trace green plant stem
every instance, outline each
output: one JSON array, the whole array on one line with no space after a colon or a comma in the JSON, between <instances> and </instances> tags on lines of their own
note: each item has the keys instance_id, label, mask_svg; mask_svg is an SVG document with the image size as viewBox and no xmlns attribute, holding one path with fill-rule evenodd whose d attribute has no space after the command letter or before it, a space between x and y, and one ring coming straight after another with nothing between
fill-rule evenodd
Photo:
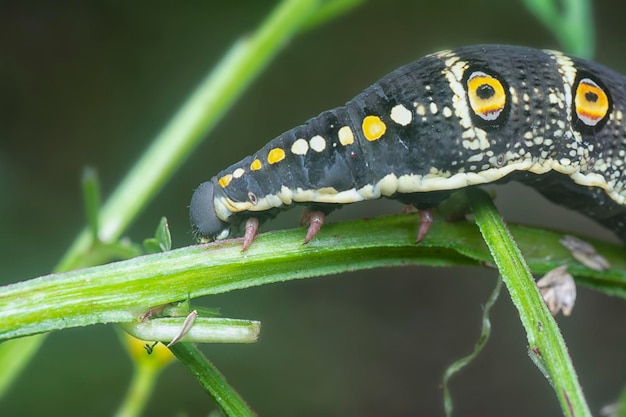
<instances>
[{"instance_id":1,"label":"green plant stem","mask_svg":"<svg viewBox=\"0 0 626 417\"><path fill-rule=\"evenodd\" d=\"M254 417L256 415L236 391L229 385L224 377L219 371L200 351L196 346L190 343L179 343L169 347L172 352L200 383L203 388L212 398L220 408L225 416L230 417Z\"/></svg>"},{"instance_id":2,"label":"green plant stem","mask_svg":"<svg viewBox=\"0 0 626 417\"><path fill-rule=\"evenodd\" d=\"M564 415L571 417L591 416L575 371L562 336L555 321L546 306L525 261L489 197L484 191L475 188L468 191L470 201L475 218L510 294L527 334L530 354L534 356L534 360L547 372L546 376L553 387L560 402Z\"/></svg>"},{"instance_id":3,"label":"green plant stem","mask_svg":"<svg viewBox=\"0 0 626 417\"><path fill-rule=\"evenodd\" d=\"M86 216L89 231L91 232L91 238L95 241L97 238L99 232L98 217L100 206L100 192L99 183L96 171L90 167L86 167L83 172L82 181L82 186Z\"/></svg>"},{"instance_id":4,"label":"green plant stem","mask_svg":"<svg viewBox=\"0 0 626 417\"><path fill-rule=\"evenodd\" d=\"M593 57L595 40L594 37L594 27L592 15L592 9L590 0L524 0L527 7L554 35L562 46L565 51L581 57L589 59Z\"/></svg>"},{"instance_id":5,"label":"green plant stem","mask_svg":"<svg viewBox=\"0 0 626 417\"><path fill-rule=\"evenodd\" d=\"M157 380L158 375L163 368L155 366L148 366L137 364L134 369L133 376L130 382L130 386L123 401L114 417L140 417L147 403L150 398Z\"/></svg>"},{"instance_id":6,"label":"green plant stem","mask_svg":"<svg viewBox=\"0 0 626 417\"><path fill-rule=\"evenodd\" d=\"M101 323L136 323L150 308L181 300L283 281L376 267L416 264L433 266L476 265L494 262L475 225L467 222L448 223L437 220L426 238L420 245L414 244L418 215L399 215L390 217L325 225L313 241L303 246L304 230L279 231L260 235L245 253L241 253L241 239L183 248L95 267L42 277L0 288L0 339L21 336L58 329ZM562 234L516 226L513 230L524 247L533 271L543 273L565 263L580 282L626 298L626 261L621 247L592 242L615 268L609 271L592 271L578 264L558 242Z\"/></svg>"},{"instance_id":7,"label":"green plant stem","mask_svg":"<svg viewBox=\"0 0 626 417\"><path fill-rule=\"evenodd\" d=\"M257 341L260 331L260 322L256 321L228 319L215 317L197 317L189 330L185 331L181 341L199 343L253 343ZM143 321L136 323L122 323L122 329L136 338L144 340L170 342L181 334L185 317L163 317Z\"/></svg>"}]
</instances>

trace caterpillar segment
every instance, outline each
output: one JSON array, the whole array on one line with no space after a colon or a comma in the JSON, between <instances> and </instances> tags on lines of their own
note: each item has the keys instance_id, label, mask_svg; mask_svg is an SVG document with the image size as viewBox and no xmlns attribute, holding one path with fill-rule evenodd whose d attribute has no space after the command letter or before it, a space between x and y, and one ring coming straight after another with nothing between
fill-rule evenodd
<instances>
[{"instance_id":1,"label":"caterpillar segment","mask_svg":"<svg viewBox=\"0 0 626 417\"><path fill-rule=\"evenodd\" d=\"M238 223L245 223L244 249L250 245L261 222L294 205L306 205L310 214L305 242L312 240L323 223L325 215L341 205L385 197L415 206L421 213L417 242L425 237L432 220L431 210L455 190L483 184L516 180L534 187L545 196L559 204L579 211L611 229L626 243L626 131L623 118L626 101L626 78L603 66L555 52L513 46L483 45L444 51L429 55L392 72L340 107L327 111L280 135L254 154L229 167L198 187L191 200L190 212L193 229L200 240L209 241L227 238Z\"/></svg>"}]
</instances>

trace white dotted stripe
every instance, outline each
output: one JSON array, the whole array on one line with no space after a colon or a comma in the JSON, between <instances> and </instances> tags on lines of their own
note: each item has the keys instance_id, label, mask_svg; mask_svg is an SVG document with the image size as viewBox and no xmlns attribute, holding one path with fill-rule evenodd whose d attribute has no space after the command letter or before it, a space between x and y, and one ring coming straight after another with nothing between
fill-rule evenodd
<instances>
[{"instance_id":1,"label":"white dotted stripe","mask_svg":"<svg viewBox=\"0 0 626 417\"><path fill-rule=\"evenodd\" d=\"M460 121L461 126L465 129L471 129L473 125L469 109L466 103L465 97L466 91L465 87L462 82L465 69L468 67L468 63L459 59L458 57L451 57L446 62L446 67L442 72L448 82L450 87L454 94L452 97L452 104L454 109L454 113Z\"/></svg>"},{"instance_id":2,"label":"white dotted stripe","mask_svg":"<svg viewBox=\"0 0 626 417\"><path fill-rule=\"evenodd\" d=\"M572 90L575 80L577 71L572 60L558 51L546 50L544 52L548 54L556 63L559 73L561 74L564 88L563 92L565 97L565 104L567 107L567 118L568 124L571 123L571 108L573 100L572 95Z\"/></svg>"}]
</instances>

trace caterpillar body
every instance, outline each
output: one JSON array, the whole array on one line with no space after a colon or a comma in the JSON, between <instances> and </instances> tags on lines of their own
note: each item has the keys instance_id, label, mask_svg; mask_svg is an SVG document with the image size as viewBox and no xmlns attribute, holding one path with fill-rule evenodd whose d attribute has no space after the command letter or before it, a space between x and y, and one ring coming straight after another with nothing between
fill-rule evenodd
<instances>
[{"instance_id":1,"label":"caterpillar body","mask_svg":"<svg viewBox=\"0 0 626 417\"><path fill-rule=\"evenodd\" d=\"M202 240L225 239L231 232L231 226L246 221L244 249L252 242L259 221L274 216L279 210L298 204L306 205L312 213L307 241L317 233L325 215L340 205L384 197L396 199L424 210L436 206L454 190L475 185L514 180L529 184L556 203L579 211L611 229L626 243L626 125L624 119L626 103L626 77L599 64L568 56L560 52L502 45L481 45L443 51L426 56L391 72L341 107L326 111L275 138L254 154L229 167L198 187L191 200L190 215L194 232ZM424 215L421 222L428 228L428 216Z\"/></svg>"}]
</instances>

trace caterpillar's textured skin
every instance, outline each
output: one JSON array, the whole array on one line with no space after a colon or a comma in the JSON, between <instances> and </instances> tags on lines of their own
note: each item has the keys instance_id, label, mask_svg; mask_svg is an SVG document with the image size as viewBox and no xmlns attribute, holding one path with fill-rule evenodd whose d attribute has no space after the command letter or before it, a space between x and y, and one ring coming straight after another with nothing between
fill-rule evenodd
<instances>
[{"instance_id":1,"label":"caterpillar's textured skin","mask_svg":"<svg viewBox=\"0 0 626 417\"><path fill-rule=\"evenodd\" d=\"M468 47L432 54L393 71L341 107L326 111L274 139L257 152L221 172L209 181L200 185L192 198L190 210L194 231L205 240L223 239L230 233L230 225L251 217L263 219L274 215L277 210L298 203L326 213L337 205L388 196L421 208L434 207L454 189L504 180L517 180L531 185L553 201L586 214L614 231L626 243L626 127L624 120L626 101L626 78L603 66L556 52L509 46L486 45Z\"/></svg>"}]
</instances>

